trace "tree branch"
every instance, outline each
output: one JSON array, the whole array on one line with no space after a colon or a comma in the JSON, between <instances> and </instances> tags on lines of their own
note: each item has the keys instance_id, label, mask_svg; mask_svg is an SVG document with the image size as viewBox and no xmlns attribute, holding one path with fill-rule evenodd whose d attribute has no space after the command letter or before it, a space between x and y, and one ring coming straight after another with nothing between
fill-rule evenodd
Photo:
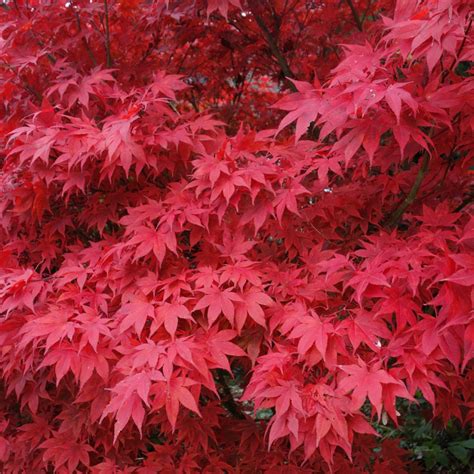
<instances>
[{"instance_id":1,"label":"tree branch","mask_svg":"<svg viewBox=\"0 0 474 474\"><path fill-rule=\"evenodd\" d=\"M392 228L396 226L400 220L406 210L414 201L421 185L424 177L428 169L429 162L430 158L428 153L425 150L423 154L423 159L420 167L412 187L406 197L388 219L386 223L387 227Z\"/></svg>"},{"instance_id":2,"label":"tree branch","mask_svg":"<svg viewBox=\"0 0 474 474\"><path fill-rule=\"evenodd\" d=\"M24 79L23 79L17 71L11 66L7 63L6 63L2 62L0 62L0 67L4 67L9 70L13 72L21 83L22 87L28 92L35 96L39 103L41 103L43 99L42 94L39 92Z\"/></svg>"},{"instance_id":3,"label":"tree branch","mask_svg":"<svg viewBox=\"0 0 474 474\"><path fill-rule=\"evenodd\" d=\"M273 55L277 61L282 71L286 78L295 78L295 76L291 70L289 65L286 59L283 54L279 48L275 39L266 25L263 19L256 13L252 12L257 23L262 32L265 39ZM290 81L288 81L290 89L294 92L298 92L296 86Z\"/></svg>"},{"instance_id":4,"label":"tree branch","mask_svg":"<svg viewBox=\"0 0 474 474\"><path fill-rule=\"evenodd\" d=\"M406 197L396 210L391 215L387 220L386 225L391 228L395 227L397 225L407 208L413 203L420 188L423 180L428 170L429 160L430 160L429 155L426 151L423 154L423 159L415 180L410 191ZM449 69L443 71L442 78L442 83L447 75L454 67L457 61L457 58L462 51L466 41L467 36L472 25L472 18L468 25L462 42L459 48L458 52ZM472 195L462 202L455 211L457 212L461 210L472 201ZM351 5L351 0L347 0L348 4Z\"/></svg>"},{"instance_id":5,"label":"tree branch","mask_svg":"<svg viewBox=\"0 0 474 474\"><path fill-rule=\"evenodd\" d=\"M82 37L82 41L87 52L94 66L96 66L97 62L94 54L90 47L88 42L86 38L83 34L79 15L77 11L75 11L75 16L78 29L78 30Z\"/></svg>"},{"instance_id":6,"label":"tree branch","mask_svg":"<svg viewBox=\"0 0 474 474\"><path fill-rule=\"evenodd\" d=\"M363 24L361 19L358 14L357 10L354 5L352 1L353 0L346 0L346 2L351 10L353 16L357 27L360 30L358 31L363 31Z\"/></svg>"},{"instance_id":7,"label":"tree branch","mask_svg":"<svg viewBox=\"0 0 474 474\"><path fill-rule=\"evenodd\" d=\"M223 405L231 415L238 419L245 419L245 416L238 405L235 401L230 389L225 379L225 372L221 369L217 369L216 373L216 377L217 381L221 388L222 394L223 395L222 402Z\"/></svg>"},{"instance_id":8,"label":"tree branch","mask_svg":"<svg viewBox=\"0 0 474 474\"><path fill-rule=\"evenodd\" d=\"M108 1L104 0L104 4L105 24L105 38L106 60L106 65L108 68L112 67L113 62L112 59L110 47L110 39L109 18Z\"/></svg>"},{"instance_id":9,"label":"tree branch","mask_svg":"<svg viewBox=\"0 0 474 474\"><path fill-rule=\"evenodd\" d=\"M467 206L474 202L474 192L473 192L465 199L462 202L459 206L455 208L455 212L459 212L465 208Z\"/></svg>"}]
</instances>

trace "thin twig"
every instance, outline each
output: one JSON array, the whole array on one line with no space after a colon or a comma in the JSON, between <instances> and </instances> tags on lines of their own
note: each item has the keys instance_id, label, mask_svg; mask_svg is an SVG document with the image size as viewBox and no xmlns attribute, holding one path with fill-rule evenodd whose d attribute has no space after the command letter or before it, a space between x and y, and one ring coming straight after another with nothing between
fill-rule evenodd
<instances>
[{"instance_id":1,"label":"thin twig","mask_svg":"<svg viewBox=\"0 0 474 474\"><path fill-rule=\"evenodd\" d=\"M291 70L289 65L286 59L283 54L279 48L275 39L269 30L264 21L257 13L253 12L254 17L258 25L261 30L266 41L273 55L277 61L283 73L287 79L295 78L295 76ZM297 89L293 82L289 81L289 87L293 92L297 92Z\"/></svg>"},{"instance_id":2,"label":"thin twig","mask_svg":"<svg viewBox=\"0 0 474 474\"><path fill-rule=\"evenodd\" d=\"M87 40L82 32L82 29L79 15L77 11L75 11L76 22L77 24L78 30L82 37L82 41L87 52L94 66L96 66L97 62L94 54L90 47L90 46Z\"/></svg>"},{"instance_id":3,"label":"thin twig","mask_svg":"<svg viewBox=\"0 0 474 474\"><path fill-rule=\"evenodd\" d=\"M40 92L39 92L24 79L21 77L18 71L8 64L3 62L0 62L0 67L4 67L9 70L13 72L21 83L22 83L22 87L28 92L35 96L36 99L41 103L43 99L43 98Z\"/></svg>"},{"instance_id":4,"label":"thin twig","mask_svg":"<svg viewBox=\"0 0 474 474\"><path fill-rule=\"evenodd\" d=\"M424 151L423 154L423 159L412 187L407 195L400 205L397 208L390 216L386 223L387 227L392 228L396 226L400 220L406 210L414 201L421 185L424 177L428 171L428 167L430 159L428 152Z\"/></svg>"},{"instance_id":5,"label":"thin twig","mask_svg":"<svg viewBox=\"0 0 474 474\"><path fill-rule=\"evenodd\" d=\"M353 16L357 27L360 30L358 31L363 31L363 25L361 19L358 14L357 10L354 5L352 1L353 0L346 0L346 2L351 10Z\"/></svg>"},{"instance_id":6,"label":"thin twig","mask_svg":"<svg viewBox=\"0 0 474 474\"><path fill-rule=\"evenodd\" d=\"M21 13L21 12L18 5L17 0L13 0L13 1L15 8L20 15Z\"/></svg>"},{"instance_id":7,"label":"thin twig","mask_svg":"<svg viewBox=\"0 0 474 474\"><path fill-rule=\"evenodd\" d=\"M46 49L46 46L44 42L31 30L29 32L30 36L34 39L41 48ZM46 56L52 65L54 65L56 62L57 61L53 54L47 51Z\"/></svg>"},{"instance_id":8,"label":"thin twig","mask_svg":"<svg viewBox=\"0 0 474 474\"><path fill-rule=\"evenodd\" d=\"M149 44L149 45L147 49L140 60L138 64L139 65L143 64L146 60L151 54L157 46L159 42L159 36L155 35L153 35L153 42Z\"/></svg>"},{"instance_id":9,"label":"thin twig","mask_svg":"<svg viewBox=\"0 0 474 474\"><path fill-rule=\"evenodd\" d=\"M441 82L445 82L444 81L449 73L453 70L457 63L459 57L466 43L467 38L472 25L473 19L471 18L466 29L464 37L453 61L449 69L445 69L442 74L441 78Z\"/></svg>"},{"instance_id":10,"label":"thin twig","mask_svg":"<svg viewBox=\"0 0 474 474\"><path fill-rule=\"evenodd\" d=\"M455 208L455 212L459 212L465 208L467 206L474 202L474 193L472 193L465 199L462 202L459 206Z\"/></svg>"},{"instance_id":11,"label":"thin twig","mask_svg":"<svg viewBox=\"0 0 474 474\"><path fill-rule=\"evenodd\" d=\"M200 111L196 101L196 98L192 90L191 89L190 98L189 100L192 106L195 111L195 112L199 113Z\"/></svg>"}]
</instances>

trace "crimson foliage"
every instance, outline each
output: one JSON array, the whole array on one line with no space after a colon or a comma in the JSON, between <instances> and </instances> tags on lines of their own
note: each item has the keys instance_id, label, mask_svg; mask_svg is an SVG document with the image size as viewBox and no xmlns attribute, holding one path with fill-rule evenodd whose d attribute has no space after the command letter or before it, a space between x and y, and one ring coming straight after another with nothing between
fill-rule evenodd
<instances>
[{"instance_id":1,"label":"crimson foliage","mask_svg":"<svg viewBox=\"0 0 474 474\"><path fill-rule=\"evenodd\" d=\"M2 472L182 473L193 472L282 472L399 473L416 471L416 465L394 439L379 441L374 422L397 426L404 421L398 399L409 405L427 401L432 419L470 427L474 416L472 360L474 355L473 278L474 221L469 192L474 144L474 85L471 73L474 50L469 13L472 2L464 0L254 1L241 0L3 1L0 19L1 100L0 215L0 465Z\"/></svg>"}]
</instances>

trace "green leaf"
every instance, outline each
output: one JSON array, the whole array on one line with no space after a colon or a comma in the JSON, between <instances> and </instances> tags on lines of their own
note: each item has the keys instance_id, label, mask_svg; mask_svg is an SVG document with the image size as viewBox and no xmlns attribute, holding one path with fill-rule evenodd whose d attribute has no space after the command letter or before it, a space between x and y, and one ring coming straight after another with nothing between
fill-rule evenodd
<instances>
[{"instance_id":1,"label":"green leaf","mask_svg":"<svg viewBox=\"0 0 474 474\"><path fill-rule=\"evenodd\" d=\"M448 448L449 451L459 460L463 463L467 463L469 459L468 450L458 444L451 444Z\"/></svg>"},{"instance_id":2,"label":"green leaf","mask_svg":"<svg viewBox=\"0 0 474 474\"><path fill-rule=\"evenodd\" d=\"M469 449L474 449L474 438L472 439L470 439L458 442L457 444L458 444L465 448L471 450Z\"/></svg>"}]
</instances>

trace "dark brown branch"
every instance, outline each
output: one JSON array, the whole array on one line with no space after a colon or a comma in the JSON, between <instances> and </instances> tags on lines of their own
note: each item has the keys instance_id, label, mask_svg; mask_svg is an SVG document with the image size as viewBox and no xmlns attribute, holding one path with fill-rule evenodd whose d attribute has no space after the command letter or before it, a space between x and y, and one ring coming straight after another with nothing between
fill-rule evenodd
<instances>
[{"instance_id":1,"label":"dark brown branch","mask_svg":"<svg viewBox=\"0 0 474 474\"><path fill-rule=\"evenodd\" d=\"M108 68L112 67L113 62L112 60L110 44L110 39L109 18L108 1L104 0L104 4L105 24L105 38L106 60L106 64Z\"/></svg>"},{"instance_id":2,"label":"dark brown branch","mask_svg":"<svg viewBox=\"0 0 474 474\"><path fill-rule=\"evenodd\" d=\"M465 208L467 206L473 203L474 201L474 193L472 193L465 199L462 202L459 206L455 208L455 212L459 212Z\"/></svg>"},{"instance_id":3,"label":"dark brown branch","mask_svg":"<svg viewBox=\"0 0 474 474\"><path fill-rule=\"evenodd\" d=\"M261 30L266 41L273 55L277 61L283 73L287 79L295 78L295 76L291 70L289 65L286 59L277 44L275 39L266 25L263 19L257 14L253 12L254 17L258 25ZM290 89L294 92L298 92L296 86L290 81L288 81Z\"/></svg>"},{"instance_id":4,"label":"dark brown branch","mask_svg":"<svg viewBox=\"0 0 474 474\"><path fill-rule=\"evenodd\" d=\"M159 42L159 38L157 35L153 35L153 42L149 44L148 48L147 49L140 60L138 64L139 65L143 64L156 48Z\"/></svg>"},{"instance_id":5,"label":"dark brown branch","mask_svg":"<svg viewBox=\"0 0 474 474\"><path fill-rule=\"evenodd\" d=\"M430 159L429 154L425 151L423 154L423 159L420 167L412 187L406 197L388 219L386 223L386 227L392 228L396 226L407 209L414 201L416 197L425 175L428 170L428 167Z\"/></svg>"},{"instance_id":6,"label":"dark brown branch","mask_svg":"<svg viewBox=\"0 0 474 474\"><path fill-rule=\"evenodd\" d=\"M222 403L229 413L238 419L245 419L245 416L238 405L235 401L230 389L225 379L225 372L221 369L217 369L216 374L216 378L222 392Z\"/></svg>"},{"instance_id":7,"label":"dark brown branch","mask_svg":"<svg viewBox=\"0 0 474 474\"><path fill-rule=\"evenodd\" d=\"M35 97L38 101L40 104L42 102L43 98L40 92L39 92L24 79L21 77L17 70L16 71L13 67L6 63L2 62L0 62L0 67L4 67L9 70L13 72L21 83L22 87L29 93L35 96Z\"/></svg>"},{"instance_id":8,"label":"dark brown branch","mask_svg":"<svg viewBox=\"0 0 474 474\"><path fill-rule=\"evenodd\" d=\"M34 88L24 81L23 82L23 86L25 90L34 96L39 103L41 103L43 99L42 95Z\"/></svg>"},{"instance_id":9,"label":"dark brown branch","mask_svg":"<svg viewBox=\"0 0 474 474\"><path fill-rule=\"evenodd\" d=\"M38 37L31 29L29 32L30 36L34 39L41 48L46 49L46 46L44 42L40 39ZM56 62L57 61L53 54L49 53L46 53L46 56L52 65L54 65Z\"/></svg>"},{"instance_id":10,"label":"dark brown branch","mask_svg":"<svg viewBox=\"0 0 474 474\"><path fill-rule=\"evenodd\" d=\"M191 89L190 98L189 100L192 106L195 111L195 112L200 113L198 105L196 101L196 98L192 90Z\"/></svg>"},{"instance_id":11,"label":"dark brown branch","mask_svg":"<svg viewBox=\"0 0 474 474\"><path fill-rule=\"evenodd\" d=\"M363 24L361 18L360 18L356 8L355 7L352 1L353 0L346 0L346 2L351 10L353 16L357 27L360 30L358 31L363 31Z\"/></svg>"},{"instance_id":12,"label":"dark brown branch","mask_svg":"<svg viewBox=\"0 0 474 474\"><path fill-rule=\"evenodd\" d=\"M94 66L96 66L97 62L94 54L90 47L90 46L87 40L83 34L79 15L77 11L75 11L75 16L78 29L78 30L82 37L82 41L87 52Z\"/></svg>"},{"instance_id":13,"label":"dark brown branch","mask_svg":"<svg viewBox=\"0 0 474 474\"><path fill-rule=\"evenodd\" d=\"M13 1L15 8L20 15L21 13L21 12L18 5L17 0L15 0Z\"/></svg>"}]
</instances>

